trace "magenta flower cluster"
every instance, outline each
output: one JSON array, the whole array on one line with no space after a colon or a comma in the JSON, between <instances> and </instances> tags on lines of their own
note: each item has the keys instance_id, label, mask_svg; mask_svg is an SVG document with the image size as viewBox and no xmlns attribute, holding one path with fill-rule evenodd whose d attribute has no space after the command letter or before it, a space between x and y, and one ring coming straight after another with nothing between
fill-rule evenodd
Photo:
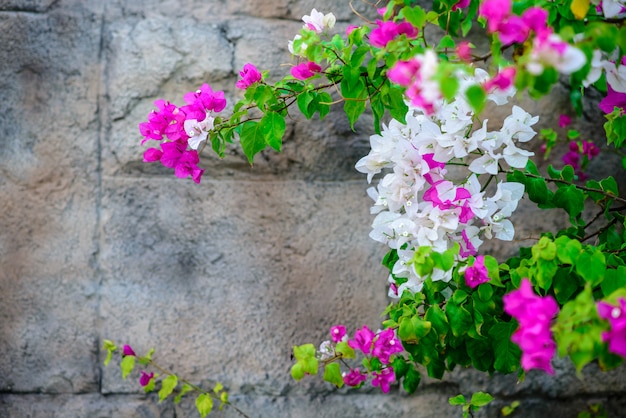
<instances>
[{"instance_id":1,"label":"magenta flower cluster","mask_svg":"<svg viewBox=\"0 0 626 418\"><path fill-rule=\"evenodd\" d=\"M382 330L375 333L366 326L364 326L355 332L353 339L348 340L348 345L355 350L359 350L369 357L379 359L383 366L381 370L372 372L373 378L372 385L379 387L385 394L389 391L391 383L395 382L395 376L393 368L390 364L392 356L403 351L403 347L399 339L397 338L393 329ZM343 375L344 383L349 386L358 386L367 380L367 374L360 371L358 367ZM333 327L331 334L335 341L335 333L333 330L338 327Z\"/></svg>"},{"instance_id":2,"label":"magenta flower cluster","mask_svg":"<svg viewBox=\"0 0 626 418\"><path fill-rule=\"evenodd\" d=\"M488 275L487 269L484 263L484 256L480 255L482 256L477 256L472 266L467 267L464 273L465 281L468 286L472 288L475 288L481 284L488 282L490 279Z\"/></svg>"},{"instance_id":3,"label":"magenta flower cluster","mask_svg":"<svg viewBox=\"0 0 626 418\"><path fill-rule=\"evenodd\" d=\"M205 141L209 130L213 128L213 114L222 111L226 105L223 91L214 92L208 84L203 84L199 90L187 93L184 97L187 105L179 107L162 99L155 101L156 110L152 111L148 116L148 121L139 124L140 133L144 137L142 144L148 140L161 141L158 148L148 148L144 153L144 162L159 162L163 165L174 170L174 174L180 178L186 178L190 176L194 182L199 183L204 170L198 167L199 159L197 148L200 142ZM196 142L192 143L190 138L195 138ZM195 143L195 148L189 145Z\"/></svg>"},{"instance_id":4,"label":"magenta flower cluster","mask_svg":"<svg viewBox=\"0 0 626 418\"><path fill-rule=\"evenodd\" d=\"M512 0L486 0L481 3L478 14L486 19L488 31L492 33L497 32L503 45L508 45L514 43L523 43L529 36L533 30L539 38L545 38L552 33L552 29L547 25L548 12L538 7L533 7L528 9L520 16L512 14Z\"/></svg>"},{"instance_id":5,"label":"magenta flower cluster","mask_svg":"<svg viewBox=\"0 0 626 418\"><path fill-rule=\"evenodd\" d=\"M383 48L391 41L395 39L401 35L405 35L409 39L413 39L417 37L418 33L418 29L414 27L411 23L405 21L398 23L391 21L385 21L377 20L375 24L379 25L371 31L369 35L369 40L372 45L376 47Z\"/></svg>"},{"instance_id":6,"label":"magenta flower cluster","mask_svg":"<svg viewBox=\"0 0 626 418\"><path fill-rule=\"evenodd\" d=\"M251 63L246 63L240 73L241 79L236 82L236 87L239 89L246 89L250 86L262 80L262 75L260 71Z\"/></svg>"},{"instance_id":7,"label":"magenta flower cluster","mask_svg":"<svg viewBox=\"0 0 626 418\"><path fill-rule=\"evenodd\" d=\"M308 62L303 62L291 68L291 73L294 78L301 80L305 80L312 77L317 73L321 72L322 68L316 62L306 61Z\"/></svg>"},{"instance_id":8,"label":"magenta flower cluster","mask_svg":"<svg viewBox=\"0 0 626 418\"><path fill-rule=\"evenodd\" d=\"M626 358L626 299L620 298L617 306L612 305L602 301L597 304L598 313L601 318L609 321L610 326L610 330L602 334L603 341L608 343L608 351Z\"/></svg>"},{"instance_id":9,"label":"magenta flower cluster","mask_svg":"<svg viewBox=\"0 0 626 418\"><path fill-rule=\"evenodd\" d=\"M580 180L585 180L588 176L583 172L586 165L591 159L599 154L600 150L593 142L584 140L580 144L574 140L569 143L569 151L563 155L562 160L564 164L572 166L576 174ZM586 162L584 158L584 157L586 157Z\"/></svg>"},{"instance_id":10,"label":"magenta flower cluster","mask_svg":"<svg viewBox=\"0 0 626 418\"><path fill-rule=\"evenodd\" d=\"M555 374L551 364L551 360L555 353L556 347L550 328L552 319L558 312L558 305L552 296L541 297L535 294L529 279L523 279L518 289L504 296L504 311L516 319L519 323L519 328L513 333L511 340L519 346L522 351L521 364L525 371L532 369L541 369L550 374Z\"/></svg>"}]
</instances>

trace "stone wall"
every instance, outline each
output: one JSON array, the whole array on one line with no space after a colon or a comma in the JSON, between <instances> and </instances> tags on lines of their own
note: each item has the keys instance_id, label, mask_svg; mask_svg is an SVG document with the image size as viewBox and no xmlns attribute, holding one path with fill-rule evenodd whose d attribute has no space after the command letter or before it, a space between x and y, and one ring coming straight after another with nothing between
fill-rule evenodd
<instances>
[{"instance_id":1,"label":"stone wall","mask_svg":"<svg viewBox=\"0 0 626 418\"><path fill-rule=\"evenodd\" d=\"M425 379L417 394L408 398L396 388L387 396L376 390L335 390L314 377L295 384L289 376L291 346L323 340L330 326L341 321L351 330L366 324L376 329L386 303L386 274L379 262L385 250L368 238L371 219L365 179L352 166L367 150L371 123L365 118L353 133L338 110L314 126L295 116L289 125L283 153L259 154L252 169L234 146L223 161L209 156L201 186L177 179L167 170L142 163L137 126L152 108L154 99L165 97L181 104L183 94L206 82L225 91L230 104L240 93L233 88L237 73L246 61L270 71L270 78L279 78L290 59L286 46L312 8L336 13L339 31L355 19L346 0L39 0L0 0L0 417L196 417L192 401L157 403L154 395L143 395L134 377L124 382L117 367L103 368L102 340L131 344L139 353L157 347L156 359L192 381L207 384L218 380L226 386L233 402L252 417L428 417L461 416L446 400L451 396L489 389L498 399L480 415L499 417L499 408L517 399L523 403L517 416L573 416L600 400L615 417L625 408L623 369L600 375L590 365L584 372L585 380L578 379L567 362L558 362L556 377L530 373L522 384L513 376L490 378L470 370L455 371L441 382ZM557 214L540 222L527 204L519 212L522 237L563 221ZM599 114L590 108L583 128L592 133L601 125ZM534 104L539 112L567 102L565 94L552 103ZM356 7L372 16L372 10L356 0ZM594 170L611 170L611 165L599 163ZM221 416L236 416L226 409Z\"/></svg>"}]
</instances>

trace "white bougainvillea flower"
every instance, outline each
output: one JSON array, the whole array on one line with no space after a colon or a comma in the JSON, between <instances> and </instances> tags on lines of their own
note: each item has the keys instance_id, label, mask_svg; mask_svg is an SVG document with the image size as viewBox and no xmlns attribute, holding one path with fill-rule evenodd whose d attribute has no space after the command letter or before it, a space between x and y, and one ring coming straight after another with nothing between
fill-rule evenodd
<instances>
[{"instance_id":1,"label":"white bougainvillea flower","mask_svg":"<svg viewBox=\"0 0 626 418\"><path fill-rule=\"evenodd\" d=\"M317 33L320 33L327 29L332 29L336 22L336 18L332 13L324 14L313 8L310 15L305 15L302 19L305 23L304 27L314 31Z\"/></svg>"},{"instance_id":2,"label":"white bougainvillea flower","mask_svg":"<svg viewBox=\"0 0 626 418\"><path fill-rule=\"evenodd\" d=\"M199 122L195 119L189 119L185 120L184 125L184 129L188 136L189 136L188 143L191 149L197 150L200 144L206 141L208 136L208 132L214 128L214 118L208 115L204 120Z\"/></svg>"}]
</instances>

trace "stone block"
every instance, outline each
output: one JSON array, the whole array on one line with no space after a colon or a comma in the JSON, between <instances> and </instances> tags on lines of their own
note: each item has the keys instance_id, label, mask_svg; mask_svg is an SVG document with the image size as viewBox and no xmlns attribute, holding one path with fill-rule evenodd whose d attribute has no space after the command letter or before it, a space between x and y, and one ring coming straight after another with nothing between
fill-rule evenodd
<instances>
[{"instance_id":1,"label":"stone block","mask_svg":"<svg viewBox=\"0 0 626 418\"><path fill-rule=\"evenodd\" d=\"M341 321L354 330L364 324L376 328L379 324L378 312L386 303L386 274L379 263L384 251L368 239L369 217L366 195L361 182L314 182L277 180L266 177L261 181L209 181L201 187L174 179L106 179L103 200L103 243L101 260L104 277L102 292L102 337L133 346L140 353L154 346L167 367L174 366L192 380L215 379L238 391L251 386L260 393L278 395L288 390L299 392L321 383L317 380L294 386L289 375L291 346L311 341L317 344L328 337L327 329ZM104 392L128 390L114 370L105 369L103 378Z\"/></svg>"}]
</instances>

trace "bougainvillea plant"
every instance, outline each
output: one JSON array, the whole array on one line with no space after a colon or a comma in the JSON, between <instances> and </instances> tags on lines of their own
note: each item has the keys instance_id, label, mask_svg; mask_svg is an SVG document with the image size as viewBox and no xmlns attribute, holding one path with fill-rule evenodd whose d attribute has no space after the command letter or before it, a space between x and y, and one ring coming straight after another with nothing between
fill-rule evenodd
<instances>
[{"instance_id":1,"label":"bougainvillea plant","mask_svg":"<svg viewBox=\"0 0 626 418\"><path fill-rule=\"evenodd\" d=\"M207 147L223 157L228 145L238 142L250 163L268 147L280 152L288 115L298 111L308 119L325 117L334 105L342 106L351 128L366 110L374 118L371 152L354 164L374 185L367 191L373 202L371 238L389 248L382 262L388 268L389 304L379 330L363 327L348 333L343 325L332 325L328 342L294 346L293 379L323 372L323 379L338 387L372 385L387 393L397 382L409 393L416 391L423 373L437 379L456 366L469 366L488 373L523 373L534 368L553 374L552 359L557 355L570 358L579 372L588 362L597 361L603 371L619 366L626 355L626 199L620 195L616 178L587 179L586 165L602 151L620 154L626 169L626 8L624 0L515 1L507 0L439 0L428 11L409 0L392 0L377 9L379 17L338 33L334 14L315 10L303 17L304 27L288 44L295 61L288 74L274 84L250 62L243 67L236 85L244 93L227 114L225 95L206 84L185 95L182 107L161 99L139 128L145 144L144 161L174 169L175 176L200 183L203 175L199 156ZM535 100L549 94L559 79L568 81L573 114L559 117L559 129L566 129L574 117L581 115L584 97L592 88L604 96L598 107L604 112L606 141L582 137L573 129L561 140L555 129L534 130L540 115L531 115L514 101L524 92ZM484 240L513 240L515 232L515 211L521 198L531 200L541 210L565 210L571 224L563 230L545 231L532 247L520 248L517 256L502 261L480 251ZM211 411L214 399L231 406L221 384L209 391L199 388L154 364L151 355L138 357L128 345L120 349L107 340L108 361L113 353L121 353L124 378L132 371L135 361L160 373L142 371L138 382L149 392L160 381L159 399L164 399L178 388L177 401L187 392L197 391L197 409L203 417ZM546 157L560 140L569 143L562 165L540 173L527 143L539 140ZM480 393L467 402L463 396L452 398L450 403L463 406L464 416L490 402L490 395ZM487 104L511 109L500 126L489 124L483 111ZM489 48L481 51L467 37L470 30L486 32ZM583 210L589 203L597 208L591 212Z\"/></svg>"}]
</instances>

